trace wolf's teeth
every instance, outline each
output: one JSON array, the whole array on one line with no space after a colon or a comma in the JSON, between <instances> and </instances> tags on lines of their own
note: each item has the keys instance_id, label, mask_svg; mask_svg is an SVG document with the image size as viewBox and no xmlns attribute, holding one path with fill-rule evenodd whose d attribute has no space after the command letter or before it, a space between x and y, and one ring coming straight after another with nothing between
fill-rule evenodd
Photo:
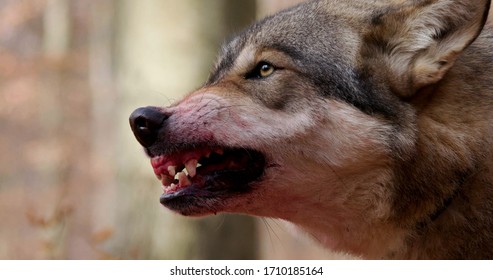
<instances>
[{"instance_id":1,"label":"wolf's teeth","mask_svg":"<svg viewBox=\"0 0 493 280\"><path fill-rule=\"evenodd\" d=\"M167 190L167 192L175 191L177 189L178 185L177 185L173 183L172 183Z\"/></svg>"},{"instance_id":2,"label":"wolf's teeth","mask_svg":"<svg viewBox=\"0 0 493 280\"><path fill-rule=\"evenodd\" d=\"M196 169L198 162L198 160L194 159L190 159L186 164L185 162L185 167L188 173L189 176L190 174L190 177L194 177L196 174Z\"/></svg>"},{"instance_id":3,"label":"wolf's teeth","mask_svg":"<svg viewBox=\"0 0 493 280\"><path fill-rule=\"evenodd\" d=\"M170 176L174 177L176 174L176 166L168 166L168 172Z\"/></svg>"},{"instance_id":4,"label":"wolf's teeth","mask_svg":"<svg viewBox=\"0 0 493 280\"><path fill-rule=\"evenodd\" d=\"M191 184L191 183L187 176L184 172L180 172L178 175L179 184L181 187L185 187Z\"/></svg>"}]
</instances>

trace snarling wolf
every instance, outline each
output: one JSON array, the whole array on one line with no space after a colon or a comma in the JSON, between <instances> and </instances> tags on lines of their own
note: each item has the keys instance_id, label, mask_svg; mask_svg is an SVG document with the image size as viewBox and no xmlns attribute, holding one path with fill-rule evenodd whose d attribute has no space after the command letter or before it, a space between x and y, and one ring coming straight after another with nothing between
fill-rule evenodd
<instances>
[{"instance_id":1,"label":"snarling wolf","mask_svg":"<svg viewBox=\"0 0 493 280\"><path fill-rule=\"evenodd\" d=\"M168 107L146 107L135 110L129 118L132 130L150 158L153 169L163 186L162 204L175 212L189 216L201 216L221 212L231 212L283 219L303 229L327 248L351 253L362 258L433 259L493 258L493 26L486 22L491 0L327 0L307 2L259 21L224 45L216 65L204 86Z\"/></svg>"}]
</instances>

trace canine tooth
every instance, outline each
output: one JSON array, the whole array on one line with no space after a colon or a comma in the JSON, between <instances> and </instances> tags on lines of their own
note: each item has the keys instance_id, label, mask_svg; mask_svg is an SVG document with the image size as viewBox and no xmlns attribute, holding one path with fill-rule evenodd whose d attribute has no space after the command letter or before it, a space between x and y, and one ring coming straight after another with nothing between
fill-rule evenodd
<instances>
[{"instance_id":1,"label":"canine tooth","mask_svg":"<svg viewBox=\"0 0 493 280\"><path fill-rule=\"evenodd\" d=\"M184 172L180 172L179 175L179 179L178 177L179 183L179 185L183 187L190 185L191 183L187 176Z\"/></svg>"},{"instance_id":2,"label":"canine tooth","mask_svg":"<svg viewBox=\"0 0 493 280\"><path fill-rule=\"evenodd\" d=\"M198 160L194 159L190 159L186 164L185 162L185 167L188 173L189 176L190 174L190 177L194 177L196 174L196 169L198 162Z\"/></svg>"},{"instance_id":3,"label":"canine tooth","mask_svg":"<svg viewBox=\"0 0 493 280\"><path fill-rule=\"evenodd\" d=\"M169 192L173 191L177 189L178 185L177 185L173 183L172 183L168 189L166 190Z\"/></svg>"},{"instance_id":4,"label":"canine tooth","mask_svg":"<svg viewBox=\"0 0 493 280\"><path fill-rule=\"evenodd\" d=\"M168 171L170 176L174 177L176 174L176 166L168 166Z\"/></svg>"}]
</instances>

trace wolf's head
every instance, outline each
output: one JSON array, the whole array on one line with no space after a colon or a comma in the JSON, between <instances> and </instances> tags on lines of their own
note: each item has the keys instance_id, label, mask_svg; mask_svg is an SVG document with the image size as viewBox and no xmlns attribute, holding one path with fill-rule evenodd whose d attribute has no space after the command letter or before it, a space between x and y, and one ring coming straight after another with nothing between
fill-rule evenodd
<instances>
[{"instance_id":1,"label":"wolf's head","mask_svg":"<svg viewBox=\"0 0 493 280\"><path fill-rule=\"evenodd\" d=\"M154 171L163 184L162 205L184 215L200 216L220 212L237 212L285 219L305 227L329 246L362 252L358 245L344 244L342 236L365 226L392 219L395 211L395 165L414 158L418 141L417 124L422 96L443 79L463 50L473 42L483 28L490 1L447 0L387 1L328 0L308 2L262 20L235 37L223 47L218 62L204 86L168 107L149 107L137 109L130 118L132 129L150 157ZM329 236L321 236L320 232L329 232Z\"/></svg>"}]
</instances>

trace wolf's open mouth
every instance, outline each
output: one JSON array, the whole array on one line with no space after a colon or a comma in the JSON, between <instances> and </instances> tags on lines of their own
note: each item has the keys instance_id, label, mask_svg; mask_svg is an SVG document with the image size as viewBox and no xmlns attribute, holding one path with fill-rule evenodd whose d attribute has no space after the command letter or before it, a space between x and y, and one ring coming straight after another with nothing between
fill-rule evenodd
<instances>
[{"instance_id":1,"label":"wolf's open mouth","mask_svg":"<svg viewBox=\"0 0 493 280\"><path fill-rule=\"evenodd\" d=\"M265 158L261 153L250 149L213 147L204 147L188 149L175 153L167 155L155 156L150 160L157 178L162 182L164 192L160 200L162 204L173 209L179 198L194 196L201 197L209 197L218 195L229 192L238 192L247 191L249 183L258 179L263 174L265 166Z\"/></svg>"}]
</instances>

